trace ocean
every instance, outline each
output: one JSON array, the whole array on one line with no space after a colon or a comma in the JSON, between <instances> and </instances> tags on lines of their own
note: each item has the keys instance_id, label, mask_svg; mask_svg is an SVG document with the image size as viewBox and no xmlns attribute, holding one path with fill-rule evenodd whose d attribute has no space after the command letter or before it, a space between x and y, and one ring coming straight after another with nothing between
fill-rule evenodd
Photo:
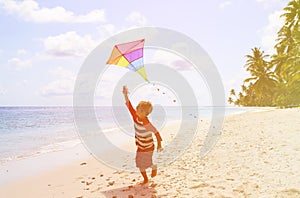
<instances>
[{"instance_id":1,"label":"ocean","mask_svg":"<svg viewBox=\"0 0 300 198\"><path fill-rule=\"evenodd\" d=\"M47 107L41 106L29 107L0 107L0 166L10 162L35 156L71 148L81 143L80 139L80 135L77 131L73 107ZM127 131L129 136L133 136L132 121L126 107L121 107L112 109L111 107L95 107L95 112L98 124L101 128L102 132L109 136L117 137L118 132ZM199 107L198 109L192 108L189 109L187 115L182 115L182 108L176 107L159 107L155 107L149 118L153 124L159 130L176 120L180 120L185 116L194 119L210 119L212 114L213 107ZM242 108L226 107L226 115L229 115L246 112L254 108Z\"/></svg>"}]
</instances>

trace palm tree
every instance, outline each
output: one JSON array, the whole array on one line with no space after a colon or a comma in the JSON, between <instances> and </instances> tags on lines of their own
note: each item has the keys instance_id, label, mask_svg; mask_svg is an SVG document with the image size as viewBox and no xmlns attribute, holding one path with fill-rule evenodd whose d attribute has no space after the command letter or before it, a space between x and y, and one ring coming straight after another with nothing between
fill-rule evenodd
<instances>
[{"instance_id":1,"label":"palm tree","mask_svg":"<svg viewBox=\"0 0 300 198\"><path fill-rule=\"evenodd\" d=\"M236 97L234 98L237 100L239 99L237 97L234 89L231 89L230 92L230 97L228 99L229 104L233 103L236 104L236 101L234 101L232 97Z\"/></svg>"},{"instance_id":2,"label":"palm tree","mask_svg":"<svg viewBox=\"0 0 300 198\"><path fill-rule=\"evenodd\" d=\"M246 92L247 88L244 84L241 86L243 92Z\"/></svg>"},{"instance_id":3,"label":"palm tree","mask_svg":"<svg viewBox=\"0 0 300 198\"><path fill-rule=\"evenodd\" d=\"M230 97L228 99L228 103L230 104L234 103L233 99Z\"/></svg>"},{"instance_id":4,"label":"palm tree","mask_svg":"<svg viewBox=\"0 0 300 198\"><path fill-rule=\"evenodd\" d=\"M242 92L237 96L234 89L230 90L230 95L235 97L235 102L231 96L228 100L236 105L253 106L278 105L281 106L300 106L300 0L291 0L284 9L284 13L280 16L285 18L284 24L278 33L275 47L276 53L270 57L258 48L256 47L251 49L252 51L251 55L246 55L247 59L246 63L244 66L249 73L252 76L244 80L244 83L241 88ZM272 60L268 61L269 57Z\"/></svg>"},{"instance_id":5,"label":"palm tree","mask_svg":"<svg viewBox=\"0 0 300 198\"><path fill-rule=\"evenodd\" d=\"M300 23L300 0L293 0L288 3L288 4L284 9L284 14L280 15L284 17L285 17L285 26L289 27L289 28L292 32L293 30L298 28Z\"/></svg>"},{"instance_id":6,"label":"palm tree","mask_svg":"<svg viewBox=\"0 0 300 198\"><path fill-rule=\"evenodd\" d=\"M257 100L256 93L253 87L253 83L251 82L248 86L245 92L244 100L245 106L258 106L258 102L259 103Z\"/></svg>"},{"instance_id":7,"label":"palm tree","mask_svg":"<svg viewBox=\"0 0 300 198\"><path fill-rule=\"evenodd\" d=\"M284 9L284 13L280 16L285 18L285 23L278 33L278 36L277 40L278 42L275 47L277 51L278 55L284 58L284 62L288 61L294 63L295 58L299 66L299 62L300 56L299 58L300 46L299 48L300 42L300 31L299 27L300 23L300 0L293 0L288 3L288 4ZM281 65L277 65L278 68ZM281 56L284 55L286 56Z\"/></svg>"},{"instance_id":8,"label":"palm tree","mask_svg":"<svg viewBox=\"0 0 300 198\"><path fill-rule=\"evenodd\" d=\"M273 65L271 65L268 61L264 60L270 56L263 54L265 53L258 48L256 47L252 49L251 48L253 55L246 55L247 59L245 66L247 71L249 71L252 77L248 78L244 81L246 83L253 82L252 90L255 91L256 94L259 98L258 104L255 104L260 106L267 105L271 105L272 103L272 97L274 89L276 82L274 73L272 70Z\"/></svg>"},{"instance_id":9,"label":"palm tree","mask_svg":"<svg viewBox=\"0 0 300 198\"><path fill-rule=\"evenodd\" d=\"M240 99L238 99L233 103L236 105L240 106L241 104L241 103Z\"/></svg>"},{"instance_id":10,"label":"palm tree","mask_svg":"<svg viewBox=\"0 0 300 198\"><path fill-rule=\"evenodd\" d=\"M230 90L230 95L231 95L235 96L236 94L235 95L235 90L233 89Z\"/></svg>"},{"instance_id":11,"label":"palm tree","mask_svg":"<svg viewBox=\"0 0 300 198\"><path fill-rule=\"evenodd\" d=\"M275 67L275 70L278 84L277 84L275 101L281 106L298 105L300 104L300 32L299 28L300 20L300 0L293 0L288 3L287 7L284 8L284 12L281 16L285 18L285 23L278 33L278 37L277 42L278 42L275 46L276 50L276 54L272 56L272 63Z\"/></svg>"}]
</instances>

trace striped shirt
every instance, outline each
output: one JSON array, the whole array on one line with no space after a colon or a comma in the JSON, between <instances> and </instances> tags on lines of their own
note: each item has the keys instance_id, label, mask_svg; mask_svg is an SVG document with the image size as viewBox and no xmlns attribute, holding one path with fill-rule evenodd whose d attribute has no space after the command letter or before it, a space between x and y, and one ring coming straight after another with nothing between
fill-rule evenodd
<instances>
[{"instance_id":1,"label":"striped shirt","mask_svg":"<svg viewBox=\"0 0 300 198\"><path fill-rule=\"evenodd\" d=\"M155 127L151 124L147 117L143 119L139 118L136 113L136 111L132 106L130 101L126 102L126 106L127 106L133 118L134 123L135 135L135 142L138 148L138 151L141 152L153 151L154 149L154 141L152 135L152 133L154 133L158 141L162 141L162 139L159 133Z\"/></svg>"}]
</instances>

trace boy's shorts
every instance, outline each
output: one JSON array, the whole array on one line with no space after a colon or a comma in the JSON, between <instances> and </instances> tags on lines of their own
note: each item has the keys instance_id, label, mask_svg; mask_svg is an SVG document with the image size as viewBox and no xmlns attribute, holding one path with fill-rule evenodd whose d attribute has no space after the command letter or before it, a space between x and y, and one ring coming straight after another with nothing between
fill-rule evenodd
<instances>
[{"instance_id":1,"label":"boy's shorts","mask_svg":"<svg viewBox=\"0 0 300 198\"><path fill-rule=\"evenodd\" d=\"M152 160L153 152L154 151L150 151L146 152L137 152L136 155L136 167L137 167L141 169L146 169L152 166L153 164Z\"/></svg>"}]
</instances>

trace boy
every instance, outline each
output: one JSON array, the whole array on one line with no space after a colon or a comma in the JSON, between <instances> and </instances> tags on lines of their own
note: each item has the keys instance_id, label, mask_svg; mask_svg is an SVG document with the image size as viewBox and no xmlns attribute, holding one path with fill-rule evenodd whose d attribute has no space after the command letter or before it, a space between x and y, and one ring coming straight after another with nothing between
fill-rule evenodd
<instances>
[{"instance_id":1,"label":"boy","mask_svg":"<svg viewBox=\"0 0 300 198\"><path fill-rule=\"evenodd\" d=\"M126 103L127 108L128 108L133 118L135 131L135 141L137 146L136 159L136 166L139 168L144 180L141 184L145 184L149 181L146 173L146 169L150 167L152 168L151 177L155 177L157 173L157 166L153 164L152 159L154 148L154 142L152 137L152 133L154 133L157 139L157 150L160 151L162 150L161 143L162 139L159 133L155 127L151 124L147 117L151 113L152 109L152 104L149 102L141 101L136 108L136 110L132 107L131 103L128 97L128 90L126 86L123 86L123 92Z\"/></svg>"}]
</instances>

